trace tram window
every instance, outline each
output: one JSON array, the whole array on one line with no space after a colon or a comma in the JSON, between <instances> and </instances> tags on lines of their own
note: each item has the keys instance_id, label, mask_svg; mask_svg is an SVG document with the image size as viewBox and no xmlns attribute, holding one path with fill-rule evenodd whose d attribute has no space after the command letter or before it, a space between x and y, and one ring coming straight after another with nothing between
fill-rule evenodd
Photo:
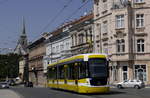
<instances>
[{"instance_id":1,"label":"tram window","mask_svg":"<svg viewBox=\"0 0 150 98\"><path fill-rule=\"evenodd\" d=\"M59 75L59 79L63 79L64 77L64 66L59 66L59 72L58 70Z\"/></svg>"},{"instance_id":2,"label":"tram window","mask_svg":"<svg viewBox=\"0 0 150 98\"><path fill-rule=\"evenodd\" d=\"M73 64L69 64L68 69L68 79L72 79L72 77L73 69L71 65Z\"/></svg>"},{"instance_id":3,"label":"tram window","mask_svg":"<svg viewBox=\"0 0 150 98\"><path fill-rule=\"evenodd\" d=\"M87 74L86 75L87 70L86 72L86 67L85 62L80 62L79 65L79 78L82 79L80 78L85 78Z\"/></svg>"},{"instance_id":4,"label":"tram window","mask_svg":"<svg viewBox=\"0 0 150 98\"><path fill-rule=\"evenodd\" d=\"M70 63L72 64L68 64L68 79L78 79L78 65L75 65L75 63ZM76 64L77 64L77 63L76 62Z\"/></svg>"},{"instance_id":5,"label":"tram window","mask_svg":"<svg viewBox=\"0 0 150 98\"><path fill-rule=\"evenodd\" d=\"M48 71L48 78L51 79L56 79L56 68L49 68Z\"/></svg>"},{"instance_id":6,"label":"tram window","mask_svg":"<svg viewBox=\"0 0 150 98\"><path fill-rule=\"evenodd\" d=\"M105 59L93 58L95 59L90 59L89 61L91 66L93 66L97 65L104 66L107 64L106 59Z\"/></svg>"},{"instance_id":7,"label":"tram window","mask_svg":"<svg viewBox=\"0 0 150 98\"><path fill-rule=\"evenodd\" d=\"M68 65L68 79L75 79L75 72L74 63L72 63Z\"/></svg>"}]
</instances>

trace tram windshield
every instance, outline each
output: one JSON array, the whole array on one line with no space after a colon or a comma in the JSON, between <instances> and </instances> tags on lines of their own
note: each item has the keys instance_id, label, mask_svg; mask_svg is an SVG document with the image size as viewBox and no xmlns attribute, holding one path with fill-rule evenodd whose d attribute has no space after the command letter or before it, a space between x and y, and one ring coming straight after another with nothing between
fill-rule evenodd
<instances>
[{"instance_id":1,"label":"tram windshield","mask_svg":"<svg viewBox=\"0 0 150 98\"><path fill-rule=\"evenodd\" d=\"M107 60L106 59L98 58L91 58L93 59L89 59L89 65L90 77L94 78L101 77L107 77L108 75L108 71Z\"/></svg>"}]
</instances>

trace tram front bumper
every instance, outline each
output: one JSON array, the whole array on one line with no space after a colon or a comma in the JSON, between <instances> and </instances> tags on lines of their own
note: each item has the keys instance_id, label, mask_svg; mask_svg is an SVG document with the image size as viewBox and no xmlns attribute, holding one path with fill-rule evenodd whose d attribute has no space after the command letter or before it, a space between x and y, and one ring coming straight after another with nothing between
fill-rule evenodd
<instances>
[{"instance_id":1,"label":"tram front bumper","mask_svg":"<svg viewBox=\"0 0 150 98\"><path fill-rule=\"evenodd\" d=\"M106 87L102 86L102 87L99 86L97 87L98 86L94 87L90 86L92 87L84 86L79 86L78 88L78 92L81 93L104 93L109 92L109 88L111 87L104 86Z\"/></svg>"}]
</instances>

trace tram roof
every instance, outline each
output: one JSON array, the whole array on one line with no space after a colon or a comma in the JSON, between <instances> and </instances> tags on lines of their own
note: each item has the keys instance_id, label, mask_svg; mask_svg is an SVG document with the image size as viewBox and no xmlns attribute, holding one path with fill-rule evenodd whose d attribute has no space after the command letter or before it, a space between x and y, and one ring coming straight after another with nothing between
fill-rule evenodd
<instances>
[{"instance_id":1,"label":"tram roof","mask_svg":"<svg viewBox=\"0 0 150 98\"><path fill-rule=\"evenodd\" d=\"M48 67L53 66L59 64L65 63L71 61L80 61L78 60L82 61L80 60L87 61L88 61L88 58L107 58L107 55L106 54L94 53L90 53L86 54L81 54L77 55L64 59L58 61L48 65Z\"/></svg>"}]
</instances>

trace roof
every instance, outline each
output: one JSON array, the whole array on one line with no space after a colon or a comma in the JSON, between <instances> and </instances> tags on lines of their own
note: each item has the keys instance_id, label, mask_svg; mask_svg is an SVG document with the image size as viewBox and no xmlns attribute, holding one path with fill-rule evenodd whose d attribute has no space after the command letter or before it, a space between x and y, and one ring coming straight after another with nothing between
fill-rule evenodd
<instances>
[{"instance_id":1,"label":"roof","mask_svg":"<svg viewBox=\"0 0 150 98\"><path fill-rule=\"evenodd\" d=\"M105 54L93 53L90 53L86 54L81 54L70 57L65 59L59 60L59 61L48 65L48 67L52 66L56 66L54 65L59 64L57 65L62 64L68 62L80 61L83 60L81 61L86 61L87 58L107 58L107 55Z\"/></svg>"},{"instance_id":2,"label":"roof","mask_svg":"<svg viewBox=\"0 0 150 98\"><path fill-rule=\"evenodd\" d=\"M29 50L30 49L44 42L46 40L44 39L46 38L42 37L40 38L28 45Z\"/></svg>"},{"instance_id":3,"label":"roof","mask_svg":"<svg viewBox=\"0 0 150 98\"><path fill-rule=\"evenodd\" d=\"M52 34L51 38L53 39L57 39L53 37L58 37L65 35L67 36L68 34L67 33L69 32L63 32L63 28L64 28L70 25L75 26L79 24L81 24L86 21L88 20L92 20L94 17L93 13L91 13L85 16L83 16L78 19L68 22L67 22L63 25L55 30L51 32L48 33ZM60 39L61 38L59 38L59 39Z\"/></svg>"}]
</instances>

